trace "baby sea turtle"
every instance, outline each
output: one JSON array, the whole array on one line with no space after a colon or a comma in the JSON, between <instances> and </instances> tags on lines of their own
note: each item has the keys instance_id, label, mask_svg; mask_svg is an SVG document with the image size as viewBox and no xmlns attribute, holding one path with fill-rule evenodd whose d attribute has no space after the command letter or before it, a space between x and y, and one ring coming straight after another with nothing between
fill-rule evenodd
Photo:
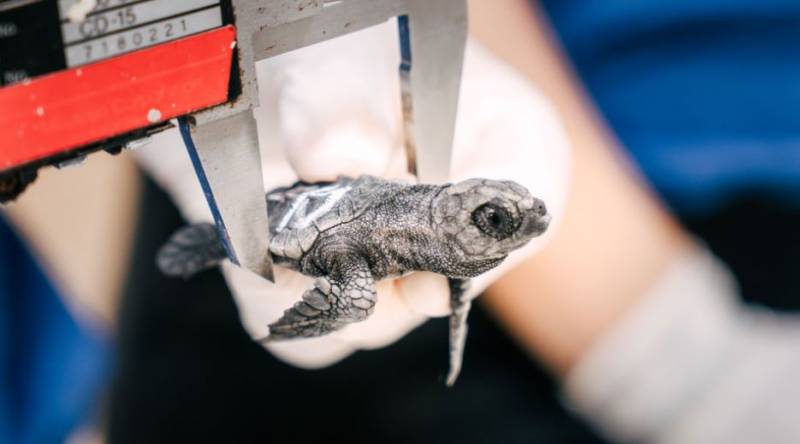
<instances>
[{"instance_id":1,"label":"baby sea turtle","mask_svg":"<svg viewBox=\"0 0 800 444\"><path fill-rule=\"evenodd\" d=\"M269 249L276 264L316 278L314 284L293 307L286 310L281 318L269 326L269 335L262 341L321 336L367 318L374 310L377 297L375 281L415 271L429 271L449 277L451 313L450 320L450 367L446 384L452 385L460 371L467 327L465 323L471 303L464 296L469 279L487 271L501 263L509 253L545 231L550 219L544 203L515 182L478 179L443 185L411 185L370 176L354 178L341 177L333 183L315 184L297 183L290 187L273 190L267 194L271 239ZM202 223L185 227L176 232L158 253L157 264L164 274L186 277L219 263L227 256L213 224Z\"/></svg>"}]
</instances>

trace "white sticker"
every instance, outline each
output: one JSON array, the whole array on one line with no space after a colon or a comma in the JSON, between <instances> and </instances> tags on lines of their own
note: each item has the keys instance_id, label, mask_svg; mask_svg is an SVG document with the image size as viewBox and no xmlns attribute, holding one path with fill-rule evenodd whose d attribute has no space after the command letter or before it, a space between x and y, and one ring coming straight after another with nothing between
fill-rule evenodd
<instances>
[{"instance_id":1,"label":"white sticker","mask_svg":"<svg viewBox=\"0 0 800 444\"><path fill-rule=\"evenodd\" d=\"M218 1L198 0L183 0L179 2L172 0L154 0L89 16L83 23L97 23L92 21L97 17L105 17L114 30L104 29L95 33L91 30L93 38L75 41L66 45L65 53L68 67L73 67L166 42L193 34L222 26L222 16ZM178 3L183 12L189 3L193 5L204 4L206 9L189 8L190 13L175 12ZM168 3L173 6L168 7L137 11L136 7L148 5L152 8L161 3ZM81 32L79 28L74 27L72 23L63 24L65 35L67 26L71 26L72 32ZM118 21L125 21L124 27L120 29ZM150 20L139 20L139 17L146 17Z\"/></svg>"},{"instance_id":2,"label":"white sticker","mask_svg":"<svg viewBox=\"0 0 800 444\"><path fill-rule=\"evenodd\" d=\"M88 12L89 14L110 9L132 3L141 2L141 0L94 0L95 6ZM61 20L67 20L69 17L69 12L74 10L72 8L81 3L86 3L86 0L58 0L60 16Z\"/></svg>"},{"instance_id":3,"label":"white sticker","mask_svg":"<svg viewBox=\"0 0 800 444\"><path fill-rule=\"evenodd\" d=\"M93 11L80 22L67 22L62 24L62 34L66 45L95 38L119 31L125 30L196 11L200 9L219 5L219 0L151 0L131 5L98 11Z\"/></svg>"}]
</instances>

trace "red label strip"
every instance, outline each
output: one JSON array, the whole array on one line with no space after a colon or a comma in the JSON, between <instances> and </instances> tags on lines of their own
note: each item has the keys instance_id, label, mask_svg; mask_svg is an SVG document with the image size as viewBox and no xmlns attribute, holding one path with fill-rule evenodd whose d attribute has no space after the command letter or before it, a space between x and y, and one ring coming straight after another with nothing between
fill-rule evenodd
<instances>
[{"instance_id":1,"label":"red label strip","mask_svg":"<svg viewBox=\"0 0 800 444\"><path fill-rule=\"evenodd\" d=\"M81 67L62 71L0 89L0 171L86 145L225 102L227 98L235 35L233 25Z\"/></svg>"}]
</instances>

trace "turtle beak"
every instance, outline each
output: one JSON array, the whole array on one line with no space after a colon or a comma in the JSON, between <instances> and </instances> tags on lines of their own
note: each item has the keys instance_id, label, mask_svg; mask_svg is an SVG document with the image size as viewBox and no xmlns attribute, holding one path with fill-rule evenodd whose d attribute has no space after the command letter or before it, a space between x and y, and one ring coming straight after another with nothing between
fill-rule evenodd
<instances>
[{"instance_id":1,"label":"turtle beak","mask_svg":"<svg viewBox=\"0 0 800 444\"><path fill-rule=\"evenodd\" d=\"M527 214L520 231L524 237L529 238L538 236L545 232L548 227L552 217L547 211L544 202L539 199L534 198L534 203L532 208L526 211Z\"/></svg>"}]
</instances>

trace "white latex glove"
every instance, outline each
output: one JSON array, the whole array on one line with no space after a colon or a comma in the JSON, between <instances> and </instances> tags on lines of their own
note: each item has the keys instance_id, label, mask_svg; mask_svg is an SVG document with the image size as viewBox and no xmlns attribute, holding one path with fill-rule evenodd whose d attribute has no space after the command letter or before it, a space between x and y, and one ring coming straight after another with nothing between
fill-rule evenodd
<instances>
[{"instance_id":1,"label":"white latex glove","mask_svg":"<svg viewBox=\"0 0 800 444\"><path fill-rule=\"evenodd\" d=\"M392 22L261 62L258 68L261 107L255 111L259 126L265 190L293 183L298 177L306 181L334 180L337 175L369 174L397 178L407 177L402 141L398 69L399 55L396 23ZM568 182L569 149L567 140L554 110L528 82L472 40L467 47L455 136L451 181L475 177L515 180L544 200L553 217L548 233L510 255L502 265L474 280L469 295L474 297L510 268L542 247L558 223L563 209ZM399 339L429 317L449 314L448 289L445 277L427 273L415 273L402 279L378 282L378 301L374 314L364 322L354 324L324 337L266 344L266 348L285 361L308 369L332 364L358 349L380 348ZM265 337L271 324L312 285L312 279L288 270L277 268L275 285L226 262L222 270L235 298L244 327L254 339ZM142 164L173 198L189 222L212 220L179 134L173 130L155 136L149 146L136 152Z\"/></svg>"},{"instance_id":2,"label":"white latex glove","mask_svg":"<svg viewBox=\"0 0 800 444\"><path fill-rule=\"evenodd\" d=\"M795 313L777 313L761 307L742 304L734 276L725 265L704 248L685 252L643 295L640 301L606 332L598 337L564 378L565 398L571 407L590 421L613 442L628 443L685 444L723 443L730 444L768 443L776 444L800 442L800 424L798 412L800 389L797 379L800 369L800 317Z\"/></svg>"}]
</instances>

